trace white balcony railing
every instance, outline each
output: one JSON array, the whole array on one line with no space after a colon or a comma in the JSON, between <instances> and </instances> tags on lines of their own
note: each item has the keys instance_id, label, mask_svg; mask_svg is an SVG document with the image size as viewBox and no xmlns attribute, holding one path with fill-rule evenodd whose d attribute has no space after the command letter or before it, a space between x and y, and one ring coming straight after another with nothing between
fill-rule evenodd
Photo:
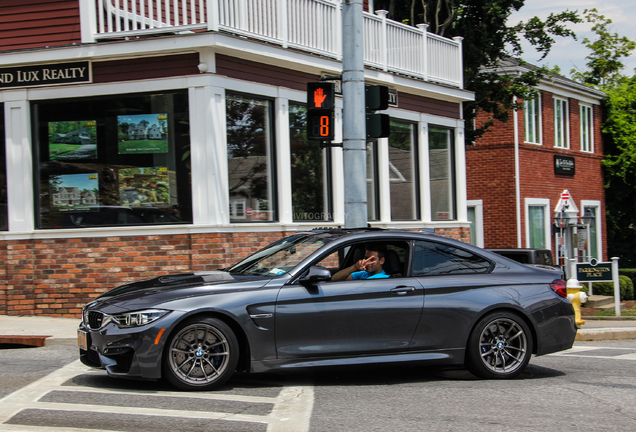
<instances>
[{"instance_id":1,"label":"white balcony railing","mask_svg":"<svg viewBox=\"0 0 636 432\"><path fill-rule=\"evenodd\" d=\"M208 31L230 33L322 55L340 60L342 55L342 27L341 6L339 0L80 0L82 41L88 43L108 39L157 34ZM377 11L376 15L364 12L364 59L366 65L386 71L399 73L422 79L462 88L461 38L448 39L427 32L427 25L412 27L387 19L385 11Z\"/></svg>"}]
</instances>

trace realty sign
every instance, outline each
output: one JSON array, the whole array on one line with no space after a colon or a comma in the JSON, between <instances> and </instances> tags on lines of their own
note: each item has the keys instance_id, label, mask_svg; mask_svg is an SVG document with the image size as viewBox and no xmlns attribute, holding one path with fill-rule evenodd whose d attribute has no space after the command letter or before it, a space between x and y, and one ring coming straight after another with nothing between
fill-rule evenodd
<instances>
[{"instance_id":1,"label":"realty sign","mask_svg":"<svg viewBox=\"0 0 636 432\"><path fill-rule=\"evenodd\" d=\"M92 80L90 62L86 61L80 62L64 63L41 65L23 66L4 68L0 68L0 89L8 88L38 86L83 83L90 83Z\"/></svg>"}]
</instances>

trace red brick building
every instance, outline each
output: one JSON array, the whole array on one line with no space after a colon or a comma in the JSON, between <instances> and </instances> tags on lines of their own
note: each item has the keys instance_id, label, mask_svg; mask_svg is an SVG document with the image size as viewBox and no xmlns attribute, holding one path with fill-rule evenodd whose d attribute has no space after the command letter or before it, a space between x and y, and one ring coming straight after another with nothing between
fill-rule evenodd
<instances>
[{"instance_id":1,"label":"red brick building","mask_svg":"<svg viewBox=\"0 0 636 432\"><path fill-rule=\"evenodd\" d=\"M473 145L468 145L466 150L467 166L467 188L469 213L475 222L472 242L487 248L544 248L553 250L555 260L561 255L552 229L555 209L563 191L568 190L582 216L584 210L592 211L596 218L590 229L586 255L602 260L607 259L607 248L605 230L605 205L602 167L603 145L601 134L601 101L605 94L559 76L545 77L538 88L540 94L536 99L523 101L524 110L510 113L510 121L497 124ZM512 61L501 66L501 73L513 74L525 69ZM485 119L485 113L480 113L477 121Z\"/></svg>"},{"instance_id":2,"label":"red brick building","mask_svg":"<svg viewBox=\"0 0 636 432\"><path fill-rule=\"evenodd\" d=\"M128 281L169 273L221 268L284 236L319 226L343 226L345 216L342 148L324 148L306 140L306 83L342 73L342 16L340 0L202 0L197 2L138 0L2 0L0 8L0 314L79 316L82 306L101 293ZM396 103L388 111L394 136L367 143L368 222L377 227L436 228L443 234L468 241L462 103L475 97L463 88L461 38L449 39L427 33L426 26L412 27L386 19L385 11L363 13L365 75L366 82L386 85L397 92ZM342 97L336 97L335 128L342 130ZM142 125L157 132L143 139L131 132ZM60 200L63 190L73 190L85 200ZM342 132L337 132L334 142L342 142Z\"/></svg>"}]
</instances>

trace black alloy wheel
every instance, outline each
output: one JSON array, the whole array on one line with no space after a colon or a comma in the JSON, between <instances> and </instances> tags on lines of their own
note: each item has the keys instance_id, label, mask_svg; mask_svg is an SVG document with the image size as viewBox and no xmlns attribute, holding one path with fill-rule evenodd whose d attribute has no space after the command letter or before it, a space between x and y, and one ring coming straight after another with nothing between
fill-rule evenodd
<instances>
[{"instance_id":1,"label":"black alloy wheel","mask_svg":"<svg viewBox=\"0 0 636 432\"><path fill-rule=\"evenodd\" d=\"M163 363L164 377L175 386L184 390L210 390L220 387L230 378L236 368L239 355L239 347L237 339L230 327L220 320L213 318L197 318L184 322L167 342Z\"/></svg>"},{"instance_id":2,"label":"black alloy wheel","mask_svg":"<svg viewBox=\"0 0 636 432\"><path fill-rule=\"evenodd\" d=\"M468 343L466 355L466 366L471 373L478 377L488 379L497 379L514 378L524 371L530 360L533 348L532 336L528 327L524 320L514 313L501 311L488 314L479 321L471 333Z\"/></svg>"}]
</instances>

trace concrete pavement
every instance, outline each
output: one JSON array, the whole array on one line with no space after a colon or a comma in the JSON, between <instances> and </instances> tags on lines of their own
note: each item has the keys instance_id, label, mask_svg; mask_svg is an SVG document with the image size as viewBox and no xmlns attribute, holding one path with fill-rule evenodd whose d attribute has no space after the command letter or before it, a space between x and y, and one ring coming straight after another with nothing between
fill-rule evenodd
<instances>
[{"instance_id":1,"label":"concrete pavement","mask_svg":"<svg viewBox=\"0 0 636 432\"><path fill-rule=\"evenodd\" d=\"M61 343L75 344L77 340L77 330L80 320L72 318L59 318L35 316L14 316L0 315L0 343L20 343L28 345L39 346ZM594 317L582 317L586 322L578 332L576 340L585 341L605 340L636 339L636 317L605 317L601 319Z\"/></svg>"}]
</instances>

